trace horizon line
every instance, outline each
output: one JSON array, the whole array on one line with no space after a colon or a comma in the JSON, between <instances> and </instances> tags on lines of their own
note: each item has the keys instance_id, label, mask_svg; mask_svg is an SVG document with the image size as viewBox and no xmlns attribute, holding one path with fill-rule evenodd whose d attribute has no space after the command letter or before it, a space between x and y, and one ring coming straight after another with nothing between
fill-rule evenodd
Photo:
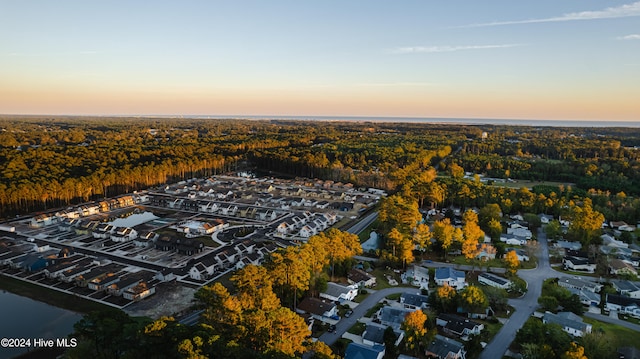
<instances>
[{"instance_id":1,"label":"horizon line","mask_svg":"<svg viewBox=\"0 0 640 359\"><path fill-rule=\"evenodd\" d=\"M84 114L0 114L0 119L10 116L25 117L77 117L82 118L87 117L110 118L149 118L172 119L195 119L204 120L208 119L249 120L298 120L303 121L316 120L330 122L344 121L353 122L381 122L404 123L418 123L472 125L500 125L523 126L570 127L627 127L640 128L640 120L605 120L583 119L543 119L523 118L449 117L392 116L380 116L346 115L342 116L330 115L216 115L142 114L102 114L98 115Z\"/></svg>"}]
</instances>

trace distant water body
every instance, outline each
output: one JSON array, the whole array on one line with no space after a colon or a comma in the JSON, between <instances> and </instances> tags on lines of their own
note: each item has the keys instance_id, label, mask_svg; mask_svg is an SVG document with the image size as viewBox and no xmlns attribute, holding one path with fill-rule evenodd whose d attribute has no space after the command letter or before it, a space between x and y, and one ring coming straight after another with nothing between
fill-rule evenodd
<instances>
[{"instance_id":1,"label":"distant water body","mask_svg":"<svg viewBox=\"0 0 640 359\"><path fill-rule=\"evenodd\" d=\"M529 120L521 119L477 119L455 118L428 118L406 117L376 117L354 116L249 116L217 116L219 115L203 116L159 116L162 117L178 117L204 119L242 119L265 120L287 120L310 121L331 121L370 122L413 123L440 124L481 125L502 125L521 126L544 127L626 127L640 128L640 121L594 121L572 120L537 120L533 119Z\"/></svg>"}]
</instances>

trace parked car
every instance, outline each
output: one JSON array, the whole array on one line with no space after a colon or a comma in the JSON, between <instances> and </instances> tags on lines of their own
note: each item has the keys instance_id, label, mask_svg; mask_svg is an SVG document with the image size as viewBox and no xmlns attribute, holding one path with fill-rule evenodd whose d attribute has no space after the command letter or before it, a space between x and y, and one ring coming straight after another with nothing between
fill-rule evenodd
<instances>
[{"instance_id":1,"label":"parked car","mask_svg":"<svg viewBox=\"0 0 640 359\"><path fill-rule=\"evenodd\" d=\"M353 311L351 310L349 310L343 315L348 318L349 317L353 314Z\"/></svg>"},{"instance_id":2,"label":"parked car","mask_svg":"<svg viewBox=\"0 0 640 359\"><path fill-rule=\"evenodd\" d=\"M330 325L328 331L334 333L335 333L337 328L336 329L336 325L332 325L334 324Z\"/></svg>"}]
</instances>

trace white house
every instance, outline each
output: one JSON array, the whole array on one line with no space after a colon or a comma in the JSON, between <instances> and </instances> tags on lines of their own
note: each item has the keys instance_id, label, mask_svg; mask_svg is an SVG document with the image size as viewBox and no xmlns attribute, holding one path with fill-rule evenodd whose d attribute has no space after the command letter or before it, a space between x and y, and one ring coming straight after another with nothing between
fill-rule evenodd
<instances>
[{"instance_id":1,"label":"white house","mask_svg":"<svg viewBox=\"0 0 640 359\"><path fill-rule=\"evenodd\" d=\"M507 279L488 272L483 272L478 275L478 281L479 283L498 288L505 289L509 289L513 283Z\"/></svg>"},{"instance_id":2,"label":"white house","mask_svg":"<svg viewBox=\"0 0 640 359\"><path fill-rule=\"evenodd\" d=\"M296 311L299 313L307 313L312 315L316 319L322 321L327 321L331 319L337 319L337 307L335 303L325 299L321 299L308 297L301 301L298 305Z\"/></svg>"},{"instance_id":3,"label":"white house","mask_svg":"<svg viewBox=\"0 0 640 359\"><path fill-rule=\"evenodd\" d=\"M563 258L563 264L566 269L574 271L584 271L590 273L594 273L596 268L596 263L592 262L586 258L577 257L573 256L567 256Z\"/></svg>"},{"instance_id":4,"label":"white house","mask_svg":"<svg viewBox=\"0 0 640 359\"><path fill-rule=\"evenodd\" d=\"M446 284L445 283L457 290L459 290L467 286L466 278L464 272L456 270L450 267L445 267L436 269L435 276L435 281L438 286L442 286Z\"/></svg>"},{"instance_id":5,"label":"white house","mask_svg":"<svg viewBox=\"0 0 640 359\"><path fill-rule=\"evenodd\" d=\"M546 324L551 323L560 325L564 331L571 335L575 337L581 337L587 333L591 333L592 325L587 323L583 322L582 318L571 312L560 312L556 314L546 311L543 317L543 323Z\"/></svg>"},{"instance_id":6,"label":"white house","mask_svg":"<svg viewBox=\"0 0 640 359\"><path fill-rule=\"evenodd\" d=\"M324 292L320 293L320 297L328 299L334 301L351 301L357 296L358 292L358 288L355 284L347 286L344 286L337 283L329 282L327 284L327 288Z\"/></svg>"},{"instance_id":7,"label":"white house","mask_svg":"<svg viewBox=\"0 0 640 359\"><path fill-rule=\"evenodd\" d=\"M428 289L429 281L429 272L427 268L415 265L413 265L402 275L402 279L403 283L407 283L413 285L422 289Z\"/></svg>"},{"instance_id":8,"label":"white house","mask_svg":"<svg viewBox=\"0 0 640 359\"><path fill-rule=\"evenodd\" d=\"M527 241L528 240L524 237L513 234L504 234L504 233L500 235L500 241L505 243L509 245L525 245Z\"/></svg>"},{"instance_id":9,"label":"white house","mask_svg":"<svg viewBox=\"0 0 640 359\"><path fill-rule=\"evenodd\" d=\"M613 286L616 291L622 295L625 295L635 299L640 299L640 284L635 283L627 280L620 281L616 280L612 282Z\"/></svg>"}]
</instances>

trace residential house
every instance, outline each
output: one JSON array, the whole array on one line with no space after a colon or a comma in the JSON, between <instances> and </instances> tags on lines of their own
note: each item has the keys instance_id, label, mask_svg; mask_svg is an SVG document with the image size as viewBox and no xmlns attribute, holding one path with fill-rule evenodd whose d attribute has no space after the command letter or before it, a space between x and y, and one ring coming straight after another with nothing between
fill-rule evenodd
<instances>
[{"instance_id":1,"label":"residential house","mask_svg":"<svg viewBox=\"0 0 640 359\"><path fill-rule=\"evenodd\" d=\"M380 345L370 346L353 342L350 342L345 351L344 359L382 359L385 354L385 347Z\"/></svg>"},{"instance_id":2,"label":"residential house","mask_svg":"<svg viewBox=\"0 0 640 359\"><path fill-rule=\"evenodd\" d=\"M565 270L580 271L584 271L590 273L594 273L596 268L596 263L586 258L570 256L563 257L563 265Z\"/></svg>"},{"instance_id":3,"label":"residential house","mask_svg":"<svg viewBox=\"0 0 640 359\"><path fill-rule=\"evenodd\" d=\"M525 245L527 240L525 237L517 236L517 235L509 233L505 234L504 233L500 235L500 241L505 243L509 245Z\"/></svg>"},{"instance_id":4,"label":"residential house","mask_svg":"<svg viewBox=\"0 0 640 359\"><path fill-rule=\"evenodd\" d=\"M497 251L495 247L490 244L484 243L480 244L480 242L477 247L478 249L478 253L475 258L480 260L481 261L488 261L496 258L496 255ZM490 237L489 240L490 242Z\"/></svg>"},{"instance_id":5,"label":"residential house","mask_svg":"<svg viewBox=\"0 0 640 359\"><path fill-rule=\"evenodd\" d=\"M137 274L133 274L122 276L119 281L110 285L106 287L106 292L111 295L116 296L121 296L126 290L135 286L142 282L143 280L142 276Z\"/></svg>"},{"instance_id":6,"label":"residential house","mask_svg":"<svg viewBox=\"0 0 640 359\"><path fill-rule=\"evenodd\" d=\"M483 272L478 275L478 281L479 283L498 288L504 289L508 289L512 286L512 282L507 279L491 273Z\"/></svg>"},{"instance_id":7,"label":"residential house","mask_svg":"<svg viewBox=\"0 0 640 359\"><path fill-rule=\"evenodd\" d=\"M435 281L438 286L444 285L445 283L457 290L459 290L467 286L466 278L464 272L456 270L450 267L444 267L436 269L435 274Z\"/></svg>"},{"instance_id":8,"label":"residential house","mask_svg":"<svg viewBox=\"0 0 640 359\"><path fill-rule=\"evenodd\" d=\"M574 242L561 240L554 243L554 247L562 249L566 251L567 250L579 250L583 247L582 246L580 242Z\"/></svg>"},{"instance_id":9,"label":"residential house","mask_svg":"<svg viewBox=\"0 0 640 359\"><path fill-rule=\"evenodd\" d=\"M628 297L627 296L612 294L606 294L605 300L605 305L604 309L606 312L613 311L620 313L628 314L635 317L640 319L640 299Z\"/></svg>"},{"instance_id":10,"label":"residential house","mask_svg":"<svg viewBox=\"0 0 640 359\"><path fill-rule=\"evenodd\" d=\"M376 316L380 320L381 324L389 326L396 330L400 329L401 326L404 321L407 314L416 310L386 306L379 310Z\"/></svg>"},{"instance_id":11,"label":"residential house","mask_svg":"<svg viewBox=\"0 0 640 359\"><path fill-rule=\"evenodd\" d=\"M374 287L376 284L376 277L362 270L358 269L351 269L347 275L347 279L350 284L356 284L359 288L368 287Z\"/></svg>"},{"instance_id":12,"label":"residential house","mask_svg":"<svg viewBox=\"0 0 640 359\"><path fill-rule=\"evenodd\" d=\"M638 274L637 270L631 265L619 259L612 259L609 264L610 273L618 275L632 275L637 276Z\"/></svg>"},{"instance_id":13,"label":"residential house","mask_svg":"<svg viewBox=\"0 0 640 359\"><path fill-rule=\"evenodd\" d=\"M362 334L362 340L363 344L367 345L372 346L376 345L385 346L384 338L384 334L388 326L379 325L374 323L371 323L366 325L364 332ZM394 333L396 337L395 346L399 345L404 336L404 332L400 330L396 331L394 329Z\"/></svg>"},{"instance_id":14,"label":"residential house","mask_svg":"<svg viewBox=\"0 0 640 359\"><path fill-rule=\"evenodd\" d=\"M307 313L312 315L316 319L322 321L326 321L329 319L338 319L337 312L337 308L336 304L332 301L316 298L308 297L299 302L296 311L299 313Z\"/></svg>"},{"instance_id":15,"label":"residential house","mask_svg":"<svg viewBox=\"0 0 640 359\"><path fill-rule=\"evenodd\" d=\"M413 294L409 293L402 293L400 297L400 302L405 308L413 310L423 309L428 307L428 297L424 295Z\"/></svg>"},{"instance_id":16,"label":"residential house","mask_svg":"<svg viewBox=\"0 0 640 359\"><path fill-rule=\"evenodd\" d=\"M88 288L92 290L99 291L106 289L109 286L119 281L121 279L115 273L109 272L104 275L97 278L92 279L88 284Z\"/></svg>"},{"instance_id":17,"label":"residential house","mask_svg":"<svg viewBox=\"0 0 640 359\"><path fill-rule=\"evenodd\" d=\"M581 317L571 312L560 312L556 314L546 311L543 317L543 323L546 324L551 323L560 325L564 331L571 335L575 337L581 337L586 334L591 333L592 325L587 323L584 323Z\"/></svg>"},{"instance_id":18,"label":"residential house","mask_svg":"<svg viewBox=\"0 0 640 359\"><path fill-rule=\"evenodd\" d=\"M149 247L153 246L153 245L158 238L159 236L157 233L153 232L149 231L151 232L146 232L140 233L138 237L134 239L133 243L137 247Z\"/></svg>"},{"instance_id":19,"label":"residential house","mask_svg":"<svg viewBox=\"0 0 640 359\"><path fill-rule=\"evenodd\" d=\"M100 223L94 230L92 234L94 238L105 239L109 239L114 231L115 227L109 223Z\"/></svg>"},{"instance_id":20,"label":"residential house","mask_svg":"<svg viewBox=\"0 0 640 359\"><path fill-rule=\"evenodd\" d=\"M412 265L406 272L402 274L402 282L406 284L407 283L422 289L428 290L429 282L429 272L428 268L416 265Z\"/></svg>"},{"instance_id":21,"label":"residential house","mask_svg":"<svg viewBox=\"0 0 640 359\"><path fill-rule=\"evenodd\" d=\"M128 227L116 227L110 237L113 242L126 242L131 241L138 236L138 234L136 230L132 228Z\"/></svg>"},{"instance_id":22,"label":"residential house","mask_svg":"<svg viewBox=\"0 0 640 359\"><path fill-rule=\"evenodd\" d=\"M147 283L143 281L139 283L135 286L127 289L122 294L125 299L134 301L138 301L147 297L155 293L155 287L149 287Z\"/></svg>"},{"instance_id":23,"label":"residential house","mask_svg":"<svg viewBox=\"0 0 640 359\"><path fill-rule=\"evenodd\" d=\"M469 339L471 335L479 335L484 328L484 324L457 315L442 313L436 317L436 325L442 327L445 333L461 338L465 341Z\"/></svg>"},{"instance_id":24,"label":"residential house","mask_svg":"<svg viewBox=\"0 0 640 359\"><path fill-rule=\"evenodd\" d=\"M434 339L430 344L426 350L426 356L428 357L440 359L465 359L466 352L463 344L453 339L448 338L441 335L436 335Z\"/></svg>"},{"instance_id":25,"label":"residential house","mask_svg":"<svg viewBox=\"0 0 640 359\"><path fill-rule=\"evenodd\" d=\"M514 236L523 238L526 240L528 240L532 238L532 232L527 228L523 226L516 223L515 223L510 226L510 228L507 228L507 234L509 234L514 235Z\"/></svg>"},{"instance_id":26,"label":"residential house","mask_svg":"<svg viewBox=\"0 0 640 359\"><path fill-rule=\"evenodd\" d=\"M505 253L512 252L510 251L515 251L516 253L517 258L519 262L524 262L529 261L529 257L526 251L527 250L525 250L521 248L511 248L507 247L509 248L505 248Z\"/></svg>"},{"instance_id":27,"label":"residential house","mask_svg":"<svg viewBox=\"0 0 640 359\"><path fill-rule=\"evenodd\" d=\"M612 236L608 234L603 234L602 236L601 234L602 243L603 245L615 248L628 248L629 244L626 243L616 239Z\"/></svg>"},{"instance_id":28,"label":"residential house","mask_svg":"<svg viewBox=\"0 0 640 359\"><path fill-rule=\"evenodd\" d=\"M613 287L619 294L628 296L632 298L640 299L640 283L636 282L633 282L626 280L619 281L619 280L612 281Z\"/></svg>"},{"instance_id":29,"label":"residential house","mask_svg":"<svg viewBox=\"0 0 640 359\"><path fill-rule=\"evenodd\" d=\"M601 284L585 280L579 278L567 277L563 277L558 279L558 285L565 288L572 288L580 290L587 290L596 293L600 292L603 286Z\"/></svg>"},{"instance_id":30,"label":"residential house","mask_svg":"<svg viewBox=\"0 0 640 359\"><path fill-rule=\"evenodd\" d=\"M324 292L320 293L320 297L328 299L332 301L351 301L357 296L358 292L358 286L354 284L348 286L344 286L337 283L329 282L327 284L327 288Z\"/></svg>"},{"instance_id":31,"label":"residential house","mask_svg":"<svg viewBox=\"0 0 640 359\"><path fill-rule=\"evenodd\" d=\"M257 253L251 253L241 256L240 260L236 263L235 268L237 270L241 269L249 265L260 265L265 257L259 252L255 252Z\"/></svg>"},{"instance_id":32,"label":"residential house","mask_svg":"<svg viewBox=\"0 0 640 359\"><path fill-rule=\"evenodd\" d=\"M600 306L601 298L600 294L587 290L572 288L567 288L571 294L575 294L579 299L582 304L586 306L596 307Z\"/></svg>"},{"instance_id":33,"label":"residential house","mask_svg":"<svg viewBox=\"0 0 640 359\"><path fill-rule=\"evenodd\" d=\"M30 225L31 227L40 228L54 224L58 222L58 217L52 214L41 214L35 216L31 218Z\"/></svg>"}]
</instances>

